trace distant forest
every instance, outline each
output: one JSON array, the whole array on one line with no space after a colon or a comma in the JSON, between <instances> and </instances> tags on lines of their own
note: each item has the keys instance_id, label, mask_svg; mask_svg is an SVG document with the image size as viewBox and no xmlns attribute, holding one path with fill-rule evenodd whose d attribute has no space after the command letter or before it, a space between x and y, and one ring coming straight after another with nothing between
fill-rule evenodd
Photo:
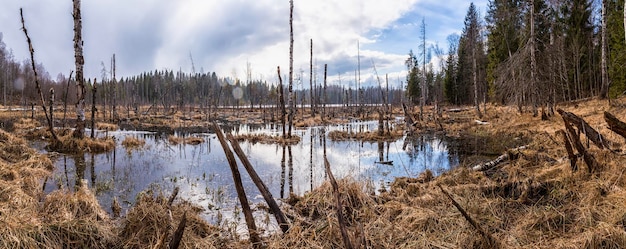
<instances>
[{"instance_id":1,"label":"distant forest","mask_svg":"<svg viewBox=\"0 0 626 249\"><path fill-rule=\"evenodd\" d=\"M425 24L416 36L417 54L410 50L405 63L408 72L402 88L386 87L384 75L380 75L380 83L373 87L355 88L351 86L328 84L324 99L323 82L316 80L311 95L309 82L299 82L295 89L296 105L308 104L321 103L349 105L383 103L383 97L393 104L404 102L431 104L474 105L480 115L481 105L489 102L517 105L521 112L526 106L536 114L539 108L552 106L556 103L596 96L613 98L624 94L626 90L626 48L624 0L591 1L587 0L490 0L485 18L481 17L474 3L469 4L462 34L449 36L447 54L438 48L426 45ZM87 103L91 103L91 90L95 84L97 102L101 105L116 105L129 110L148 105L168 110L173 108L231 106L259 107L278 104L279 83L256 80L248 75L247 79L239 79L208 73L185 72L172 70L156 70L129 77L115 77L114 55L108 64L103 62L101 76L98 80L86 78ZM0 100L3 105L28 105L39 100L29 59L20 62L4 44L0 34ZM44 93L48 95L48 89L55 89L56 103L76 103L76 89L72 80L60 73L55 79L46 71L44 65L36 64ZM428 63L433 54L444 59L439 66ZM288 82L283 82L283 92L288 88Z\"/></svg>"}]
</instances>

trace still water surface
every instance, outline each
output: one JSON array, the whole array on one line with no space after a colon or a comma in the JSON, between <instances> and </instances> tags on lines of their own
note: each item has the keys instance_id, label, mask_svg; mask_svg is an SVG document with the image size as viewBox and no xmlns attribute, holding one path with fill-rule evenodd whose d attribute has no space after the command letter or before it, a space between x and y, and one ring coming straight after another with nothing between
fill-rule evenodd
<instances>
[{"instance_id":1,"label":"still water surface","mask_svg":"<svg viewBox=\"0 0 626 249\"><path fill-rule=\"evenodd\" d=\"M215 134L175 134L181 136L195 136L204 138L206 142L196 145L171 145L168 141L167 134L141 131L114 131L107 134L116 137L117 145L115 150L107 153L76 155L60 155L55 163L56 167L52 177L45 182L45 189L47 193L60 188L71 189L82 179L86 180L104 208L110 212L112 199L116 196L125 211L132 206L138 193L150 189L168 195L177 185L180 189L179 197L190 201L204 208L203 216L211 223L219 223L236 207L238 202L229 166L223 151ZM367 183L376 190L387 187L394 178L404 176L415 177L428 168L438 174L458 165L459 156L447 138L429 134L411 138L406 137L390 142L326 141L326 153L334 175L339 179L347 177ZM350 124L294 130L294 134L301 137L300 144L289 146L244 142L239 143L252 164L275 198L288 197L290 193L301 195L320 185L326 180L323 162L323 138L332 130L355 131L376 130L377 122L355 122ZM225 127L225 131L234 134L265 133L278 134L282 131L270 125L236 125ZM239 164L243 182L249 201L260 204L263 199L243 167ZM127 135L146 140L145 146L139 149L128 150L120 144ZM379 162L392 162L392 164L383 164ZM100 136L106 135L99 131Z\"/></svg>"}]
</instances>

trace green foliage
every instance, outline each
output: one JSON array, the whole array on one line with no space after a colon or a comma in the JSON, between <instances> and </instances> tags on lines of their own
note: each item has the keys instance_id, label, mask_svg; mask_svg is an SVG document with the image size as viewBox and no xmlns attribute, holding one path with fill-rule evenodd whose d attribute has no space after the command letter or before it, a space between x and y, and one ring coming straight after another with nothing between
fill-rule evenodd
<instances>
[{"instance_id":1,"label":"green foliage","mask_svg":"<svg viewBox=\"0 0 626 249\"><path fill-rule=\"evenodd\" d=\"M609 91L609 96L613 98L622 95L626 90L626 43L624 40L624 21L623 16L624 0L607 0L607 7L608 53L609 57L608 62L608 72L611 84Z\"/></svg>"},{"instance_id":2,"label":"green foliage","mask_svg":"<svg viewBox=\"0 0 626 249\"><path fill-rule=\"evenodd\" d=\"M407 72L408 72L406 81L407 83L406 90L406 94L413 103L417 103L419 99L421 94L419 84L420 86L420 74L418 65L418 61L415 55L411 49L405 62L406 67L407 65Z\"/></svg>"}]
</instances>

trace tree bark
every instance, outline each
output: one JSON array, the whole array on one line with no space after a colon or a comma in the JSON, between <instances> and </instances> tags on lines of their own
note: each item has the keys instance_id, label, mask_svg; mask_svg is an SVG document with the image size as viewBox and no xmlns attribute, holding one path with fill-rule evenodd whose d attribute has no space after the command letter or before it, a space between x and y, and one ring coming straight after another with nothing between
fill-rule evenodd
<instances>
[{"instance_id":1,"label":"tree bark","mask_svg":"<svg viewBox=\"0 0 626 249\"><path fill-rule=\"evenodd\" d=\"M570 123L566 121L564 116L564 122L566 129L569 133L569 137L572 141L574 145L577 150L583 157L583 159L587 166L588 170L589 174L590 173L594 172L597 167L597 163L594 157L586 150L584 146L580 140L579 136L574 129Z\"/></svg>"},{"instance_id":2,"label":"tree bark","mask_svg":"<svg viewBox=\"0 0 626 249\"><path fill-rule=\"evenodd\" d=\"M565 145L566 150L568 154L568 158L570 159L570 166L573 172L577 171L578 170L577 163L577 156L574 152L570 141L571 140L565 131L561 130L560 130L556 133L560 133L563 137L563 138Z\"/></svg>"},{"instance_id":3,"label":"tree bark","mask_svg":"<svg viewBox=\"0 0 626 249\"><path fill-rule=\"evenodd\" d=\"M323 95L323 100L322 113L321 117L324 124L327 113L326 115L327 94L327 64L324 65L324 70Z\"/></svg>"},{"instance_id":4,"label":"tree bark","mask_svg":"<svg viewBox=\"0 0 626 249\"><path fill-rule=\"evenodd\" d=\"M27 39L27 43L28 43L31 60L31 65L34 75L36 87L37 91L40 96L42 108L45 114L51 134L52 138L56 141L58 141L58 137L54 131L52 119L48 114L48 111L45 104L45 99L41 90L41 86L39 81L34 59L34 49L30 38L28 35L24 20L22 8L20 8L20 14L22 26L22 29Z\"/></svg>"},{"instance_id":5,"label":"tree bark","mask_svg":"<svg viewBox=\"0 0 626 249\"><path fill-rule=\"evenodd\" d=\"M80 0L73 0L73 8L74 30L74 49L75 55L76 77L77 96L76 111L77 115L76 128L73 133L73 137L78 138L84 138L85 122L85 91L83 70L84 64L83 50L82 31L81 11Z\"/></svg>"},{"instance_id":6,"label":"tree bark","mask_svg":"<svg viewBox=\"0 0 626 249\"><path fill-rule=\"evenodd\" d=\"M67 106L68 96L68 92L71 79L73 72L73 70L71 70L69 76L67 80L67 84L65 89L64 100L63 120L63 125L65 128L66 122Z\"/></svg>"}]
</instances>

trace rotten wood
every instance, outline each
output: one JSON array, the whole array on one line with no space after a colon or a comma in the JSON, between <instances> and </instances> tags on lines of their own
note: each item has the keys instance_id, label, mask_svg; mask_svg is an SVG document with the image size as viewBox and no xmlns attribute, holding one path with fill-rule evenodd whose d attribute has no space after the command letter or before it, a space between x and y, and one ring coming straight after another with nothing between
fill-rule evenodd
<instances>
[{"instance_id":1,"label":"rotten wood","mask_svg":"<svg viewBox=\"0 0 626 249\"><path fill-rule=\"evenodd\" d=\"M609 144L608 140L604 138L601 134L589 125L585 120L574 114L570 112L565 111L561 109L556 110L562 117L565 122L570 124L576 126L579 132L581 132L587 136L593 143L601 149L609 149Z\"/></svg>"},{"instance_id":2,"label":"rotten wood","mask_svg":"<svg viewBox=\"0 0 626 249\"><path fill-rule=\"evenodd\" d=\"M491 169L495 167L501 163L505 161L515 157L519 154L521 150L526 149L527 146L521 146L514 149L509 150L495 159L484 163L473 166L472 169L474 171L486 171Z\"/></svg>"},{"instance_id":3,"label":"rotten wood","mask_svg":"<svg viewBox=\"0 0 626 249\"><path fill-rule=\"evenodd\" d=\"M604 111L604 118L608 125L609 125L609 129L623 137L626 138L626 123L623 122L618 119L612 114L608 112Z\"/></svg>"},{"instance_id":4,"label":"rotten wood","mask_svg":"<svg viewBox=\"0 0 626 249\"><path fill-rule=\"evenodd\" d=\"M437 185L444 194L445 195L451 200L453 204L457 209L463 216L488 242L491 248L496 247L497 247L499 243L498 242L491 234L486 232L480 225L480 224L473 219L457 201L439 184L437 184Z\"/></svg>"},{"instance_id":5,"label":"rotten wood","mask_svg":"<svg viewBox=\"0 0 626 249\"><path fill-rule=\"evenodd\" d=\"M329 163L325 155L324 157L324 161L326 172L332 186L334 195L336 200L336 208L338 221L345 248L352 249L353 247L348 234L345 222L343 216L342 211L343 209L341 203L341 198L339 190L338 185L331 171Z\"/></svg>"},{"instance_id":6,"label":"rotten wood","mask_svg":"<svg viewBox=\"0 0 626 249\"><path fill-rule=\"evenodd\" d=\"M269 207L271 212L273 213L283 233L287 233L289 226L285 217L283 213L267 187L257 173L241 148L239 144L235 138L231 134L227 134L227 139L230 141L232 148L237 155L253 181L261 193Z\"/></svg>"},{"instance_id":7,"label":"rotten wood","mask_svg":"<svg viewBox=\"0 0 626 249\"><path fill-rule=\"evenodd\" d=\"M224 151L231 170L237 193L239 199L241 204L242 209L248 229L250 241L254 248L261 248L262 242L258 234L256 226L252 212L246 196L246 195L241 178L237 165L236 160L226 141L225 137L217 123L212 122L213 129L217 136Z\"/></svg>"},{"instance_id":8,"label":"rotten wood","mask_svg":"<svg viewBox=\"0 0 626 249\"><path fill-rule=\"evenodd\" d=\"M26 28L22 8L20 8L20 14L22 26L22 29L26 37L29 49L31 60L31 65L34 75L36 88L41 100L41 106L45 114L46 120L47 120L51 135L54 140L57 141L59 140L55 132L54 131L52 119L48 114L44 96L41 90L41 85L39 81L34 59L34 49Z\"/></svg>"},{"instance_id":9,"label":"rotten wood","mask_svg":"<svg viewBox=\"0 0 626 249\"><path fill-rule=\"evenodd\" d=\"M565 145L566 150L568 154L568 158L570 159L570 165L573 172L574 172L578 170L577 162L578 156L574 153L571 142L569 141L571 140L567 134L564 130L560 130L556 132L560 134L564 137L563 138Z\"/></svg>"},{"instance_id":10,"label":"rotten wood","mask_svg":"<svg viewBox=\"0 0 626 249\"><path fill-rule=\"evenodd\" d=\"M179 187L177 187L179 186L175 187L169 199L168 200L168 207L172 208L171 207L172 205L179 192Z\"/></svg>"}]
</instances>

